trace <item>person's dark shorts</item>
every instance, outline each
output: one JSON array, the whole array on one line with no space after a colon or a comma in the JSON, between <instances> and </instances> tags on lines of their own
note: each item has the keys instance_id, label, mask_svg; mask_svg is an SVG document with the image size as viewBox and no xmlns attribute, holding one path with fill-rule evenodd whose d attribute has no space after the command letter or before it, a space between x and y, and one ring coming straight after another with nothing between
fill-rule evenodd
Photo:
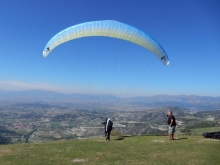
<instances>
[{"instance_id":1,"label":"person's dark shorts","mask_svg":"<svg viewBox=\"0 0 220 165\"><path fill-rule=\"evenodd\" d=\"M177 126L172 126L170 127L169 125L168 130L169 135L170 134L174 134L175 130L175 127Z\"/></svg>"}]
</instances>

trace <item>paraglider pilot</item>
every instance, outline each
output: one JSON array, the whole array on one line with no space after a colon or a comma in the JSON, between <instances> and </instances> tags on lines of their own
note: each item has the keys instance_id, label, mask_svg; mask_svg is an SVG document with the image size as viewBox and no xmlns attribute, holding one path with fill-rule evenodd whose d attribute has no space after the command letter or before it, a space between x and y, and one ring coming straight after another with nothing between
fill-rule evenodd
<instances>
[{"instance_id":1,"label":"paraglider pilot","mask_svg":"<svg viewBox=\"0 0 220 165\"><path fill-rule=\"evenodd\" d=\"M106 137L107 135L106 140L110 140L110 135L112 128L113 123L110 118L107 118L102 124L106 125L105 126L105 135Z\"/></svg>"},{"instance_id":2,"label":"paraglider pilot","mask_svg":"<svg viewBox=\"0 0 220 165\"><path fill-rule=\"evenodd\" d=\"M167 116L167 122L169 126L168 128L169 140L174 140L174 135L176 124L175 118L173 114L172 115L172 111L168 111Z\"/></svg>"}]
</instances>

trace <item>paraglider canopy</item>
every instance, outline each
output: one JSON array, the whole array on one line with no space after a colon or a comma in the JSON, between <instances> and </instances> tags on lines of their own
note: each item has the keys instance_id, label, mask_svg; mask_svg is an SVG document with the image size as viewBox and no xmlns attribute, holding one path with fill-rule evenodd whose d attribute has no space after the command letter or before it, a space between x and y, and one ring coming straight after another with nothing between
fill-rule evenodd
<instances>
[{"instance_id":1,"label":"paraglider canopy","mask_svg":"<svg viewBox=\"0 0 220 165\"><path fill-rule=\"evenodd\" d=\"M84 37L99 36L116 38L126 40L132 42L141 46L150 51L165 65L169 65L169 59L166 53L160 44L152 38L147 34L139 29L121 22L110 20L105 20L101 21L95 21L78 24L70 27L60 32L50 39L50 40L45 47L43 51L43 57L47 57L52 50L57 46L65 42L75 39Z\"/></svg>"}]
</instances>

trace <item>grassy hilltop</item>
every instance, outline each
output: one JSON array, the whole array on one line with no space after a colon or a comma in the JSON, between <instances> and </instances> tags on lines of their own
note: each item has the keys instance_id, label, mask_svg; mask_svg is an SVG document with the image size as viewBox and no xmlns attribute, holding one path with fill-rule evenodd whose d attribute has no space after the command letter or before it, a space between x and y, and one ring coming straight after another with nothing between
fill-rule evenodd
<instances>
[{"instance_id":1,"label":"grassy hilltop","mask_svg":"<svg viewBox=\"0 0 220 165\"><path fill-rule=\"evenodd\" d=\"M15 165L19 164L26 165L48 165L52 164L61 165L82 164L95 165L99 164L101 165L105 164L126 165L136 165L145 164L153 165L166 164L173 165L190 164L197 165L195 164L203 165L209 164L216 165L220 163L220 140L206 139L201 136L177 136L178 140L168 140L167 136L120 136L118 137L112 137L112 141L105 141L104 137L102 138L82 139L61 141L57 141L34 144L35 143L25 144L18 144L0 145L0 165Z\"/></svg>"}]
</instances>

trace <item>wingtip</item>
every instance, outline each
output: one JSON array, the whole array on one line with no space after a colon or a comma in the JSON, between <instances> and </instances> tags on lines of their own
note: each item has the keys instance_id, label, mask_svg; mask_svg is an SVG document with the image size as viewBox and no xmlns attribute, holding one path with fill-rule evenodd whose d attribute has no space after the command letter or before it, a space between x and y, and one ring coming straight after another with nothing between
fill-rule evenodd
<instances>
[{"instance_id":1,"label":"wingtip","mask_svg":"<svg viewBox=\"0 0 220 165\"><path fill-rule=\"evenodd\" d=\"M47 56L47 52L45 51L43 51L43 56L46 57Z\"/></svg>"}]
</instances>

